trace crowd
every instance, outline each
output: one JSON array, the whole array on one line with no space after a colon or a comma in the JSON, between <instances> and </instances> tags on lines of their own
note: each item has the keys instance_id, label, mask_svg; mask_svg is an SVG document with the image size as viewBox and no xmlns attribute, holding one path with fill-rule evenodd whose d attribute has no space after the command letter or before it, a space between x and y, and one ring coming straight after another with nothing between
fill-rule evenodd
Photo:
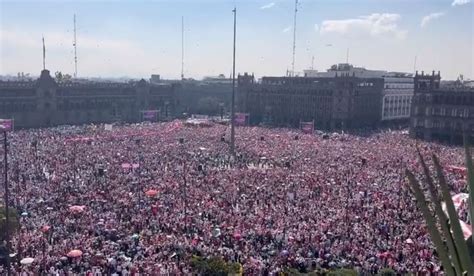
<instances>
[{"instance_id":1,"label":"crowd","mask_svg":"<svg viewBox=\"0 0 474 276\"><path fill-rule=\"evenodd\" d=\"M369 135L331 134L327 136L302 134L298 130L239 127L236 131L236 158L229 156L229 130L227 126L191 127L175 121L168 123L144 124L117 126L107 131L100 125L16 131L9 133L9 179L11 205L17 208L20 215L20 228L12 234L12 251L17 254L17 259L34 258L27 263L12 262L12 271L29 275L188 275L192 272L189 260L191 256L219 256L227 260L241 263L246 275L275 275L286 267L293 267L303 272L319 268L351 267L366 276L388 266L399 272L435 273L440 270L440 265L426 229L423 219L408 188L403 171L408 168L422 174L415 152L416 142L426 158L436 152L444 165L463 166L463 149L415 141L402 131L373 132ZM466 190L460 174L446 173L454 194ZM2 266L0 274L6 273Z\"/></svg>"}]
</instances>

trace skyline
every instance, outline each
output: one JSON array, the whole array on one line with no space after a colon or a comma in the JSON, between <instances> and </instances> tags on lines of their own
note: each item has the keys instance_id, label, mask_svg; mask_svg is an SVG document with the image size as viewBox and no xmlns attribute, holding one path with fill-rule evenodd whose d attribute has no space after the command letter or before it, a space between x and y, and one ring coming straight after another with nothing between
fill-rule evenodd
<instances>
[{"instance_id":1,"label":"skyline","mask_svg":"<svg viewBox=\"0 0 474 276\"><path fill-rule=\"evenodd\" d=\"M181 19L184 15L185 35L184 77L199 78L221 74L228 76L232 70L232 8L237 6L237 38L236 73L253 72L258 76L269 75L282 76L291 68L292 55L294 0L266 1L187 1L64 1L1 1L0 63L0 74L4 75L22 72L38 75L42 67L42 36L46 44L46 68L53 72L58 71L74 75L73 14L77 16L77 39L78 77L117 77L148 78L152 74L160 74L163 78L176 79L181 76ZM443 79L455 79L460 74L473 80L473 4L470 0L409 1L373 0L353 1L341 0L335 1L299 0L296 37L296 50L295 71L300 72L311 67L313 55L315 70L324 71L333 64L345 62L347 49L350 53L349 63L369 69L394 71L413 72L415 56L417 60L417 70L426 72L441 71Z\"/></svg>"}]
</instances>

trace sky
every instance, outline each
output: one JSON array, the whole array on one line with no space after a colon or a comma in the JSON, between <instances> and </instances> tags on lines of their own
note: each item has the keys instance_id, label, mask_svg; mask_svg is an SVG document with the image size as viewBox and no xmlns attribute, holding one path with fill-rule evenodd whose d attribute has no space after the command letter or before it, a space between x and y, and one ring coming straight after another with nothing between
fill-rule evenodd
<instances>
[{"instance_id":1,"label":"sky","mask_svg":"<svg viewBox=\"0 0 474 276\"><path fill-rule=\"evenodd\" d=\"M73 15L77 17L77 37L78 77L121 77L148 78L152 74L158 74L167 79L179 79L181 72L182 17L184 17L184 77L199 78L221 74L229 76L232 71L233 15L232 10L235 6L237 10L236 73L252 72L257 76L283 76L292 65L294 0L172 0L150 1L140 0L130 1L96 0L14 1L0 0L0 75L15 74L23 72L38 76L42 68L42 37L44 36L46 51L46 68L52 72L74 74ZM443 79L455 79L462 73L465 79L474 79L474 17L474 4L469 0L299 0L297 16L295 71L300 72L311 67L323 72L333 64L347 62L370 69L407 72L440 70Z\"/></svg>"}]
</instances>

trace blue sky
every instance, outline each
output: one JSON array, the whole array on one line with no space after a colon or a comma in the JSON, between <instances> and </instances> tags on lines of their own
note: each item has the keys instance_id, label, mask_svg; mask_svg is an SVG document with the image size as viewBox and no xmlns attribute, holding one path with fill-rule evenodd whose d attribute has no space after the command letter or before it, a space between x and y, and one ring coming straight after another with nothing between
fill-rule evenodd
<instances>
[{"instance_id":1,"label":"blue sky","mask_svg":"<svg viewBox=\"0 0 474 276\"><path fill-rule=\"evenodd\" d=\"M185 76L197 78L222 73L229 76L232 66L232 7L237 6L237 72L254 72L257 76L268 75L284 75L287 69L291 69L292 52L294 0L216 0L108 1L0 1L0 74L15 74L20 71L38 75L42 67L42 55L41 36L45 37L47 53L46 66L49 70L72 74L74 69L72 39L73 14L77 15L78 76L123 77L148 77L151 73L160 74L166 78L178 78L181 71L181 16L185 17ZM415 55L417 57L417 70L440 70L444 79L453 79L462 73L467 78L473 78L474 4L467 0L299 0L297 30L295 71L308 69L314 56L314 68L321 71L336 63L345 62L347 49L349 48L349 63L371 69L380 69L413 72Z\"/></svg>"}]
</instances>

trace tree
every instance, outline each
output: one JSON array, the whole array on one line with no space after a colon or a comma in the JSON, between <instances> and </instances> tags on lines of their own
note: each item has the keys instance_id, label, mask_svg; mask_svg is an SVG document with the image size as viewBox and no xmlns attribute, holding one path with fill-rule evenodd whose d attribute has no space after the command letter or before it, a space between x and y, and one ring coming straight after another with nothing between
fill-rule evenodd
<instances>
[{"instance_id":1,"label":"tree","mask_svg":"<svg viewBox=\"0 0 474 276\"><path fill-rule=\"evenodd\" d=\"M389 268L384 268L379 271L377 275L380 276L395 276L397 275L395 271Z\"/></svg>"},{"instance_id":2,"label":"tree","mask_svg":"<svg viewBox=\"0 0 474 276\"><path fill-rule=\"evenodd\" d=\"M337 269L339 270L335 270L328 273L328 276L356 276L358 275L357 271L356 271L352 269Z\"/></svg>"},{"instance_id":3,"label":"tree","mask_svg":"<svg viewBox=\"0 0 474 276\"><path fill-rule=\"evenodd\" d=\"M63 82L70 82L72 80L72 76L69 74L65 74L64 76L63 74L63 80L62 78Z\"/></svg>"},{"instance_id":4,"label":"tree","mask_svg":"<svg viewBox=\"0 0 474 276\"><path fill-rule=\"evenodd\" d=\"M411 190L417 202L418 207L424 218L431 238L434 244L446 275L474 275L474 264L473 260L474 252L474 246L472 236L466 241L460 224L458 215L454 205L443 169L437 156L433 153L432 158L435 171L433 176L419 149L417 149L419 160L423 169L424 181L420 181L416 178L414 173L406 169L406 175L408 179ZM470 208L469 213L471 218L474 217L474 200L473 196L474 184L474 167L472 159L468 136L464 136L464 141L466 164L468 175L469 201ZM444 201L447 210L446 214L441 206ZM425 196L426 187L428 191Z\"/></svg>"},{"instance_id":5,"label":"tree","mask_svg":"<svg viewBox=\"0 0 474 276\"><path fill-rule=\"evenodd\" d=\"M234 275L242 275L242 266L238 263L227 262L222 259L218 257L205 258L197 256L193 256L191 260L191 265L196 272L200 275L218 276L223 275L221 276Z\"/></svg>"},{"instance_id":6,"label":"tree","mask_svg":"<svg viewBox=\"0 0 474 276\"><path fill-rule=\"evenodd\" d=\"M60 71L56 71L55 74L55 78L57 82L62 82L63 78L63 76L61 72Z\"/></svg>"},{"instance_id":7,"label":"tree","mask_svg":"<svg viewBox=\"0 0 474 276\"><path fill-rule=\"evenodd\" d=\"M0 206L0 241L4 241L6 237L7 228L6 221L6 216L5 208L4 206ZM10 225L9 229L10 234L17 230L19 226L19 220L17 211L13 208L9 208L9 217Z\"/></svg>"}]
</instances>

